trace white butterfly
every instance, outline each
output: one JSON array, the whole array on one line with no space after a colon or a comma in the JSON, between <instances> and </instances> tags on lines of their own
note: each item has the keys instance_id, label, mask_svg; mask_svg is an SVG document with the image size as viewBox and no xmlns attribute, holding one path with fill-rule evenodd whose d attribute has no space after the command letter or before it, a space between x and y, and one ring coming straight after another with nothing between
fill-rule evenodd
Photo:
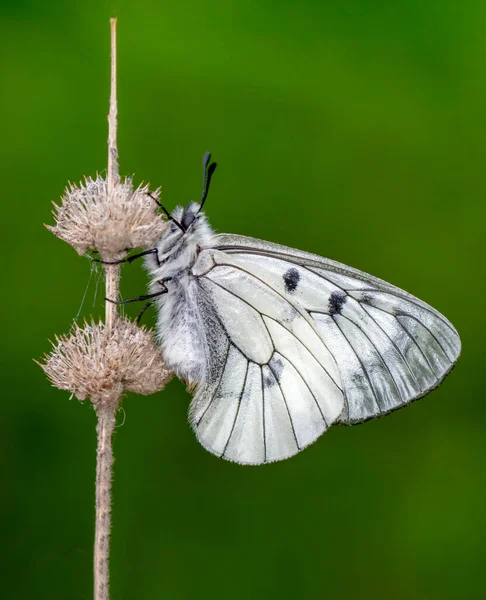
<instances>
[{"instance_id":1,"label":"white butterfly","mask_svg":"<svg viewBox=\"0 0 486 600\"><path fill-rule=\"evenodd\" d=\"M201 202L175 209L170 217L171 223L154 248L147 251L146 265L152 276L151 293L158 310L157 332L167 365L196 393L190 407L190 421L200 443L213 454L243 464L260 464L289 458L313 442L334 423L355 424L390 412L422 396L440 384L452 368L461 350L460 338L451 323L435 309L406 292L375 277L326 258L246 236L213 233L202 210L215 164L208 166L210 153L204 156L204 182Z\"/></svg>"}]
</instances>

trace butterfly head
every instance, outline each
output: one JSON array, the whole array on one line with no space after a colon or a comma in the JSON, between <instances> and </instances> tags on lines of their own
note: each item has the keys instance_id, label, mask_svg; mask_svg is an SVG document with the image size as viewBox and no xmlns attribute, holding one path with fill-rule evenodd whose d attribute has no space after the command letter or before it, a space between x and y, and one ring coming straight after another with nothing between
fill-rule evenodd
<instances>
[{"instance_id":1,"label":"butterfly head","mask_svg":"<svg viewBox=\"0 0 486 600\"><path fill-rule=\"evenodd\" d=\"M197 233L197 229L207 222L205 214L201 210L201 204L196 202L192 202L184 207L177 206L171 213L169 221L169 226L166 231L172 240L181 240Z\"/></svg>"},{"instance_id":2,"label":"butterfly head","mask_svg":"<svg viewBox=\"0 0 486 600\"><path fill-rule=\"evenodd\" d=\"M180 223L184 231L187 232L192 225L197 221L201 209L201 205L196 203L192 202L184 208L180 221Z\"/></svg>"},{"instance_id":3,"label":"butterfly head","mask_svg":"<svg viewBox=\"0 0 486 600\"><path fill-rule=\"evenodd\" d=\"M208 194L211 179L216 167L216 163L209 164L211 153L207 152L203 158L203 183L201 199L199 203L193 201L184 208L178 207L170 213L159 202L159 205L168 217L169 224L157 244L158 256L162 263L174 263L173 268L183 269L193 263L196 257L198 249L207 245L213 233L202 210ZM154 256L147 258L149 264ZM148 264L153 268L159 266Z\"/></svg>"},{"instance_id":4,"label":"butterfly head","mask_svg":"<svg viewBox=\"0 0 486 600\"><path fill-rule=\"evenodd\" d=\"M200 204L193 202L184 208L178 207L172 212L170 221L168 226L156 244L159 262L157 265L154 255L147 256L146 263L150 270L157 273L157 278L173 277L191 267L195 261L201 248L210 246L213 232L208 223L205 214L200 211ZM158 270L163 268L163 273Z\"/></svg>"}]
</instances>

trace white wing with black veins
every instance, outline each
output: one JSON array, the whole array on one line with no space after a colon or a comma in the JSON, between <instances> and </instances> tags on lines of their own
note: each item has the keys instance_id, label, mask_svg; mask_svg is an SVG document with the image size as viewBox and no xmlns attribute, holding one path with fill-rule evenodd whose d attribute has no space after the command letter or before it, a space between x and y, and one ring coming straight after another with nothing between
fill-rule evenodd
<instances>
[{"instance_id":1,"label":"white wing with black veins","mask_svg":"<svg viewBox=\"0 0 486 600\"><path fill-rule=\"evenodd\" d=\"M200 442L213 453L242 464L259 464L289 458L314 441L334 422L356 423L394 410L423 395L438 385L451 369L460 352L460 339L451 323L433 308L409 294L381 280L331 260L261 240L235 235L218 235L214 248L202 250L192 272L198 280L203 300L213 307L212 323L207 323L209 351L208 378L198 388L190 410L191 421Z\"/></svg>"}]
</instances>

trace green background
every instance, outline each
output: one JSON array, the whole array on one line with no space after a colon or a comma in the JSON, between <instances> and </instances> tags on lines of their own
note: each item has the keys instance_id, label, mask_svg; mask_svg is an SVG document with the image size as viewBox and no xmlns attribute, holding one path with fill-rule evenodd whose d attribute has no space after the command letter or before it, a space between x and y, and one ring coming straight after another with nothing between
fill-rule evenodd
<instances>
[{"instance_id":1,"label":"green background","mask_svg":"<svg viewBox=\"0 0 486 600\"><path fill-rule=\"evenodd\" d=\"M169 2L4 2L0 14L1 87L3 104L0 155L2 172L2 409L0 415L1 539L0 596L11 599L91 599L94 508L95 412L51 386L33 360L49 349L48 338L68 331L86 292L80 318L103 314L102 280L84 259L42 227L52 222L50 202L59 198L66 183L105 170L109 81L109 16L119 16L119 144L121 172L162 187L167 207L199 198L201 154L210 149L219 164L206 209L215 230L261 237L330 257L386 279L431 303L454 322L465 346L456 369L439 389L409 408L357 428L336 427L308 449L288 461L257 468L241 467L209 455L196 441L185 420L189 396L176 380L163 392L149 397L127 396L116 433L111 574L112 599L177 599L486 598L486 459L484 364L485 305L484 248L486 173L486 3L481 0L344 0ZM139 263L123 269L122 291L125 298L143 293L147 281ZM126 314L136 315L140 307L131 305Z\"/></svg>"}]
</instances>

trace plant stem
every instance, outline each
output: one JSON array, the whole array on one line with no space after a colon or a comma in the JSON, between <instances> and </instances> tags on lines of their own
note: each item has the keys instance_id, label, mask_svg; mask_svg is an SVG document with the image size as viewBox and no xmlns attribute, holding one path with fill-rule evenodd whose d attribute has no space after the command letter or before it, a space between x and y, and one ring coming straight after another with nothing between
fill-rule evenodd
<instances>
[{"instance_id":1,"label":"plant stem","mask_svg":"<svg viewBox=\"0 0 486 600\"><path fill-rule=\"evenodd\" d=\"M108 170L107 174L108 190L108 194L112 193L114 187L119 181L118 153L117 144L117 75L116 71L117 67L116 54L116 32L117 18L110 19L111 33L111 74L110 97L110 105L108 119L109 126L108 149Z\"/></svg>"},{"instance_id":2,"label":"plant stem","mask_svg":"<svg viewBox=\"0 0 486 600\"><path fill-rule=\"evenodd\" d=\"M107 184L108 194L111 198L115 187L119 180L118 154L117 141L117 85L116 62L116 30L117 18L110 19L111 35L111 62L110 95L110 105L108 119L108 157ZM106 283L106 297L112 299L117 299L119 290L119 265L105 265ZM116 308L116 304L109 302L105 302L106 328L111 332L117 313Z\"/></svg>"},{"instance_id":3,"label":"plant stem","mask_svg":"<svg viewBox=\"0 0 486 600\"><path fill-rule=\"evenodd\" d=\"M106 297L112 299L117 299L119 294L120 269L120 265L104 265L105 273L105 283ZM112 332L117 313L117 305L112 302L105 301L105 325L108 332Z\"/></svg>"},{"instance_id":4,"label":"plant stem","mask_svg":"<svg viewBox=\"0 0 486 600\"><path fill-rule=\"evenodd\" d=\"M111 490L113 458L112 439L115 423L115 416L119 403L120 398L116 397L97 406L97 434L96 503L94 557L94 600L109 600L109 550L111 519ZM116 57L116 19L111 19L111 69L110 106L108 118L108 155L107 186L109 201L119 180L117 137ZM120 265L105 265L105 280L106 298L117 299L119 294ZM108 335L113 331L117 315L117 305L111 302L105 301L105 325Z\"/></svg>"},{"instance_id":5,"label":"plant stem","mask_svg":"<svg viewBox=\"0 0 486 600\"><path fill-rule=\"evenodd\" d=\"M108 563L111 519L111 488L113 457L112 446L112 436L115 424L115 413L111 405L98 409L97 414L98 419L97 430L98 443L97 448L96 489L96 513L94 559L94 600L109 600L109 567Z\"/></svg>"}]
</instances>

